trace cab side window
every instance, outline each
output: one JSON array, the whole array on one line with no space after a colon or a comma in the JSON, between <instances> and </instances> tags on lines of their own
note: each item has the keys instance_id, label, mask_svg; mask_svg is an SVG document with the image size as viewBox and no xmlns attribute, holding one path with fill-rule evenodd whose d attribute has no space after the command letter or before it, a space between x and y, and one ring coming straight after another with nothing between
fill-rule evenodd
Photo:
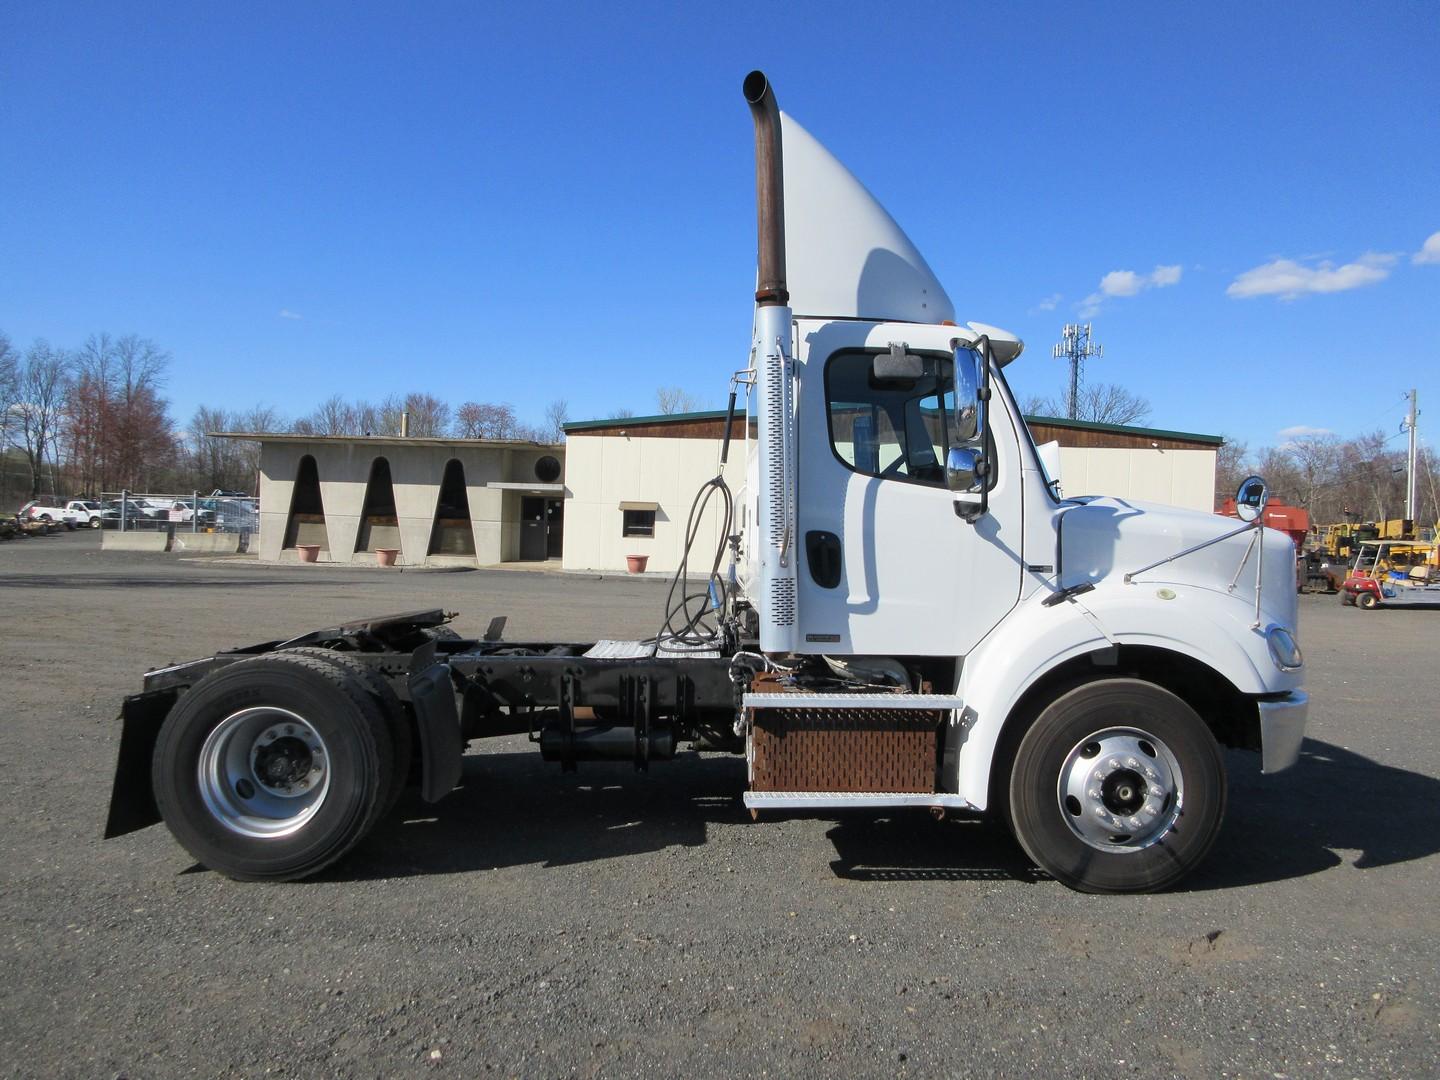
<instances>
[{"instance_id":1,"label":"cab side window","mask_svg":"<svg viewBox=\"0 0 1440 1080\"><path fill-rule=\"evenodd\" d=\"M827 364L825 380L831 442L836 456L856 473L940 487L945 487L944 462L951 439L950 420L953 397L951 359L947 356L924 355L923 374L917 378L885 379L874 376L874 353L854 351L837 353Z\"/></svg>"}]
</instances>

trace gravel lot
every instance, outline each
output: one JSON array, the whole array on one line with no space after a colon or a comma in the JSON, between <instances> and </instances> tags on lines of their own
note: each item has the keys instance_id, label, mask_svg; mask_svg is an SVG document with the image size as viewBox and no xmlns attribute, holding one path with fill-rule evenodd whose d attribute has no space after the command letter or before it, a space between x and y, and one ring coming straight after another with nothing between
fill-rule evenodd
<instances>
[{"instance_id":1,"label":"gravel lot","mask_svg":"<svg viewBox=\"0 0 1440 1080\"><path fill-rule=\"evenodd\" d=\"M458 631L478 637L493 614L509 614L508 637L575 638L654 633L664 589L654 582L500 571L430 574L223 564L99 551L97 536L78 533L0 545L0 1020L0 1075L77 1077L457 1075L860 1075L1279 1076L1436 1075L1440 1062L1440 611L1359 612L1328 597L1302 597L1302 639L1310 665L1311 737L1295 770L1262 780L1255 755L1231 754L1231 805L1224 833L1209 861L1179 892L1143 897L1083 897L1035 873L1004 832L982 822L932 820L922 812L751 822L738 803L744 768L735 758L687 755L643 778L620 766L585 765L572 777L541 763L522 738L482 744L467 760L463 787L434 808L411 798L345 861L315 881L277 886L236 884L195 867L162 826L101 843L120 703L145 668L352 617L429 606L459 609Z\"/></svg>"}]
</instances>

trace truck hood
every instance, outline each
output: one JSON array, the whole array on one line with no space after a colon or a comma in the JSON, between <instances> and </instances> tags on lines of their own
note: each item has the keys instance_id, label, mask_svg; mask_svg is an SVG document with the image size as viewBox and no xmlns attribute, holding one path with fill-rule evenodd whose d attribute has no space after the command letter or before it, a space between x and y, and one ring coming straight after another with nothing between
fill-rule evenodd
<instances>
[{"instance_id":1,"label":"truck hood","mask_svg":"<svg viewBox=\"0 0 1440 1080\"><path fill-rule=\"evenodd\" d=\"M1085 583L1123 585L1125 575L1197 545L1237 531L1242 523L1236 519L1163 505L1107 497L1090 499L1062 511L1059 531L1060 543L1059 583L1062 588ZM1170 585L1226 592L1252 606L1260 560L1252 547L1254 532L1246 531L1134 576L1134 585ZM1265 528L1263 534L1262 608L1272 617L1293 628L1296 615L1294 545L1283 532Z\"/></svg>"}]
</instances>

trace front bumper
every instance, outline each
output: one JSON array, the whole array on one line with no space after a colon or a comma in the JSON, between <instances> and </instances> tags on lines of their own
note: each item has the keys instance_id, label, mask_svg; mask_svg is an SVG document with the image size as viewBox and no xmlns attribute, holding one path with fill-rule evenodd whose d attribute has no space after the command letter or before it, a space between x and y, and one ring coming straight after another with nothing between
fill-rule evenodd
<instances>
[{"instance_id":1,"label":"front bumper","mask_svg":"<svg viewBox=\"0 0 1440 1080\"><path fill-rule=\"evenodd\" d=\"M1258 701L1262 749L1262 772L1268 774L1279 772L1296 763L1303 740L1308 710L1308 695L1297 689L1279 698Z\"/></svg>"}]
</instances>

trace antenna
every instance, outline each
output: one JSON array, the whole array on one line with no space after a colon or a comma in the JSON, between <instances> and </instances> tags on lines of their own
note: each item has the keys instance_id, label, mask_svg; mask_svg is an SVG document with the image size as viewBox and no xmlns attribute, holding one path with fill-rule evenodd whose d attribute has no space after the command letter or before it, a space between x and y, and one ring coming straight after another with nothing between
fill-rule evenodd
<instances>
[{"instance_id":1,"label":"antenna","mask_svg":"<svg viewBox=\"0 0 1440 1080\"><path fill-rule=\"evenodd\" d=\"M1052 354L1055 358L1068 360L1070 365L1069 387L1066 402L1067 413L1070 419L1078 419L1079 393L1085 358L1103 356L1103 345L1091 342L1091 323L1085 324L1066 324L1062 331L1062 341L1053 347Z\"/></svg>"}]
</instances>

